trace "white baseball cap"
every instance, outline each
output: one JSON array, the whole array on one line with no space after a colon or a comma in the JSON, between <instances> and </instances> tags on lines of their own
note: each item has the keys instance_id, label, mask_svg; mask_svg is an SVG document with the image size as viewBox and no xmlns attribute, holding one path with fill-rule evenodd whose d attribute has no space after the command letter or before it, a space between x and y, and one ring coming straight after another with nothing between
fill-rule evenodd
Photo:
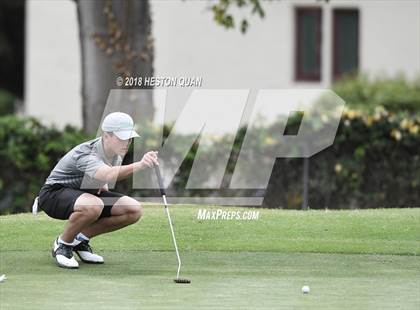
<instances>
[{"instance_id":1,"label":"white baseball cap","mask_svg":"<svg viewBox=\"0 0 420 310\"><path fill-rule=\"evenodd\" d=\"M140 137L134 129L134 122L130 115L120 112L114 112L107 115L104 119L102 123L102 131L114 133L118 138L122 140L127 140L136 137Z\"/></svg>"}]
</instances>

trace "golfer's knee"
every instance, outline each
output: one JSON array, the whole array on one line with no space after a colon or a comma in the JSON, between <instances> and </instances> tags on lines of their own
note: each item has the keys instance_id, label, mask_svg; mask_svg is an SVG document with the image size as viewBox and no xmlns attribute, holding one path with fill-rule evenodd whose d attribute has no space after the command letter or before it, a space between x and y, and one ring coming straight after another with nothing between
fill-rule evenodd
<instances>
[{"instance_id":1,"label":"golfer's knee","mask_svg":"<svg viewBox=\"0 0 420 310\"><path fill-rule=\"evenodd\" d=\"M140 220L143 215L144 211L140 203L136 201L131 207L129 210L128 214L129 220L131 223L135 223Z\"/></svg>"},{"instance_id":2,"label":"golfer's knee","mask_svg":"<svg viewBox=\"0 0 420 310\"><path fill-rule=\"evenodd\" d=\"M117 202L115 206L119 208L120 212L126 216L127 220L127 224L132 224L140 220L140 219L143 215L144 212L142 207L140 203L136 200L128 196L122 196Z\"/></svg>"},{"instance_id":3,"label":"golfer's knee","mask_svg":"<svg viewBox=\"0 0 420 310\"><path fill-rule=\"evenodd\" d=\"M93 220L99 218L103 209L103 204L101 205L94 205L86 206L84 210L84 213L86 217Z\"/></svg>"},{"instance_id":4,"label":"golfer's knee","mask_svg":"<svg viewBox=\"0 0 420 310\"><path fill-rule=\"evenodd\" d=\"M81 213L84 218L86 218L94 220L98 218L99 218L104 206L102 200L92 195L89 197L83 197L83 199L76 201L76 203L75 210L76 210Z\"/></svg>"}]
</instances>

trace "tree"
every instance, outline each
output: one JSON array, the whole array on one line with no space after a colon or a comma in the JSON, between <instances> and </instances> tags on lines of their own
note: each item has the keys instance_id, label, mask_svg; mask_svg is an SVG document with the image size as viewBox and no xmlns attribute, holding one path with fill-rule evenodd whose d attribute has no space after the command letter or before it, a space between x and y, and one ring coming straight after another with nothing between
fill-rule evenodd
<instances>
[{"instance_id":1,"label":"tree","mask_svg":"<svg viewBox=\"0 0 420 310\"><path fill-rule=\"evenodd\" d=\"M153 60L154 50L151 29L150 5L148 0L141 1L131 0L92 0L88 1L77 0L77 6L81 46L82 74L83 128L88 133L96 132L101 120L109 90L116 87L116 77L145 76L153 76ZM139 104L133 104L128 106L130 114L137 120L151 118L153 114L153 103L150 95L143 98L136 98L142 102L141 111ZM127 112L127 104L124 108Z\"/></svg>"},{"instance_id":2,"label":"tree","mask_svg":"<svg viewBox=\"0 0 420 310\"><path fill-rule=\"evenodd\" d=\"M117 77L139 77L154 76L153 63L154 49L151 28L150 4L148 0L75 0L77 4L81 47L82 75L83 129L89 133L94 133L99 125L110 89L117 87L116 82ZM210 6L216 24L232 30L236 27L234 18L230 11L232 7L245 8L251 8L251 14L257 14L262 18L264 13L259 0L220 0ZM129 105L127 110L127 104L123 107L137 120L152 119L154 110L151 93L149 92L141 98L136 98L136 104ZM243 18L240 22L240 30L245 34L249 22Z\"/></svg>"}]
</instances>

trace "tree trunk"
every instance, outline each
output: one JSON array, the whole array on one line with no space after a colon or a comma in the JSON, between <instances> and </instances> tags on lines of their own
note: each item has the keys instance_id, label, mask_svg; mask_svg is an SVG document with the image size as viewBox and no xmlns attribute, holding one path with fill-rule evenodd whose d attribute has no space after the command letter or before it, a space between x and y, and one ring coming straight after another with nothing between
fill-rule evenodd
<instances>
[{"instance_id":1,"label":"tree trunk","mask_svg":"<svg viewBox=\"0 0 420 310\"><path fill-rule=\"evenodd\" d=\"M80 37L81 46L82 74L83 128L87 133L95 133L99 127L110 90L114 88L128 88L117 86L116 81L117 77L138 77L153 76L153 40L151 34L151 27L150 6L148 0L139 1L133 0L79 0L77 3ZM117 109L128 113L138 122L153 117L153 100L150 90L139 99L141 104L127 104L121 95L120 104L125 106Z\"/></svg>"}]
</instances>

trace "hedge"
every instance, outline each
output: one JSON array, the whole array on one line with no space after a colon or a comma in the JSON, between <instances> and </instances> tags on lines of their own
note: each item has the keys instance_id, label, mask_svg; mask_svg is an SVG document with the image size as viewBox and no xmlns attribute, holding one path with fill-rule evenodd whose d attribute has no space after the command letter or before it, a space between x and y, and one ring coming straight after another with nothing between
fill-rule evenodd
<instances>
[{"instance_id":1,"label":"hedge","mask_svg":"<svg viewBox=\"0 0 420 310\"><path fill-rule=\"evenodd\" d=\"M407 80L403 74L393 78L384 76L378 77L371 77L362 73L355 76L351 75L345 77L339 80L333 85L332 90L338 95L346 101L346 106L355 109L372 113L376 107L381 106L387 110L396 113L404 111L410 113L420 113L420 76L413 80Z\"/></svg>"},{"instance_id":2,"label":"hedge","mask_svg":"<svg viewBox=\"0 0 420 310\"><path fill-rule=\"evenodd\" d=\"M378 106L373 113L367 113L352 109L345 109L334 144L330 147L310 158L309 206L316 209L325 208L336 209L390 207L409 207L420 206L420 120L417 114L410 117L403 113L390 112ZM29 211L34 197L59 158L76 145L91 138L76 128L68 126L61 130L43 125L34 118L21 118L14 116L0 117L0 214ZM302 158L294 159L277 159L264 200L264 206L274 208L300 208L302 201ZM276 148L276 126L258 132L260 148ZM194 159L194 146L183 164L183 169L174 183L176 189L182 188L186 183L188 172ZM142 130L143 151L156 147L156 130L146 131ZM117 188L133 195L129 181L120 184ZM124 162L128 162L133 158L131 149ZM235 143L234 149L239 150L240 143ZM217 154L208 153L209 159ZM228 170L232 171L233 166L229 166Z\"/></svg>"},{"instance_id":3,"label":"hedge","mask_svg":"<svg viewBox=\"0 0 420 310\"><path fill-rule=\"evenodd\" d=\"M0 116L2 116L14 113L15 112L15 108L14 104L15 100L14 96L9 92L5 90L1 89L0 90Z\"/></svg>"},{"instance_id":4,"label":"hedge","mask_svg":"<svg viewBox=\"0 0 420 310\"><path fill-rule=\"evenodd\" d=\"M336 138L333 145L309 159L309 207L316 209L379 208L402 207L420 207L420 119L418 115L407 117L405 113L392 113L379 106L373 114L362 113L356 110L347 109L342 117ZM265 197L265 206L272 207L299 208L302 202L302 159L278 159L271 178L270 184Z\"/></svg>"},{"instance_id":5,"label":"hedge","mask_svg":"<svg viewBox=\"0 0 420 310\"><path fill-rule=\"evenodd\" d=\"M87 138L81 131L68 125L61 131L53 127L46 127L34 118L20 118L12 115L8 116L0 117L0 214L5 213L15 213L29 211L33 200L52 168L63 154Z\"/></svg>"}]
</instances>

